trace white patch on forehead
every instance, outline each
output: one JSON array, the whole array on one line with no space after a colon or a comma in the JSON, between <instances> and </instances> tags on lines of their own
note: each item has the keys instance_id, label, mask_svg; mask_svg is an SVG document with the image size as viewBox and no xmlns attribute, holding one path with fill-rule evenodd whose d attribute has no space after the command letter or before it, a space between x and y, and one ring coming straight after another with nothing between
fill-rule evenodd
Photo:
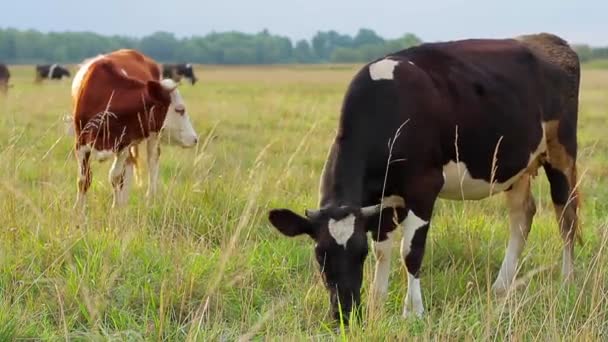
<instances>
[{"instance_id":1,"label":"white patch on forehead","mask_svg":"<svg viewBox=\"0 0 608 342\"><path fill-rule=\"evenodd\" d=\"M383 59L370 65L369 66L369 70L370 76L372 80L392 80L394 77L394 71L395 67L399 64L399 61L388 59Z\"/></svg>"},{"instance_id":2,"label":"white patch on forehead","mask_svg":"<svg viewBox=\"0 0 608 342\"><path fill-rule=\"evenodd\" d=\"M126 76L128 76L128 75L125 69L123 68L121 68L121 72Z\"/></svg>"},{"instance_id":3,"label":"white patch on forehead","mask_svg":"<svg viewBox=\"0 0 608 342\"><path fill-rule=\"evenodd\" d=\"M170 142L175 142L184 147L192 147L196 145L197 139L197 135L186 111L182 114L177 112L176 108L180 107L185 111L185 103L178 89L176 88L177 84L171 79L163 79L160 84L166 89L170 91L171 100L171 104L168 110L163 126L163 130L165 134L161 135Z\"/></svg>"},{"instance_id":4,"label":"white patch on forehead","mask_svg":"<svg viewBox=\"0 0 608 342\"><path fill-rule=\"evenodd\" d=\"M330 219L328 224L329 232L336 242L338 244L346 248L347 242L353 234L354 232L355 217L352 213L344 218L337 221L333 219Z\"/></svg>"},{"instance_id":5,"label":"white patch on forehead","mask_svg":"<svg viewBox=\"0 0 608 342\"><path fill-rule=\"evenodd\" d=\"M160 82L164 89L170 91L171 103L173 106L180 105L185 106L184 101L178 89L177 88L177 83L171 79L164 79Z\"/></svg>"},{"instance_id":6,"label":"white patch on forehead","mask_svg":"<svg viewBox=\"0 0 608 342\"><path fill-rule=\"evenodd\" d=\"M72 96L74 99L77 95L80 88L85 75L86 75L91 65L98 60L104 57L106 55L99 55L95 57L84 61L81 65L74 77L72 82L71 91Z\"/></svg>"}]
</instances>

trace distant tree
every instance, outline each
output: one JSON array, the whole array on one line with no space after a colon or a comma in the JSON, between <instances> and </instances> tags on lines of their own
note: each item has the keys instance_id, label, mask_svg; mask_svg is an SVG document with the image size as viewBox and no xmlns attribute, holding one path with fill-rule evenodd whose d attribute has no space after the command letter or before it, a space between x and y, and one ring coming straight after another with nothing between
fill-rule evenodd
<instances>
[{"instance_id":1,"label":"distant tree","mask_svg":"<svg viewBox=\"0 0 608 342\"><path fill-rule=\"evenodd\" d=\"M380 45L384 43L384 39L377 35L375 31L368 29L363 28L358 31L357 35L353 39L352 46L356 48L366 45Z\"/></svg>"},{"instance_id":2,"label":"distant tree","mask_svg":"<svg viewBox=\"0 0 608 342\"><path fill-rule=\"evenodd\" d=\"M305 40L301 40L296 43L294 53L295 61L299 63L311 63L316 61L314 53L309 43Z\"/></svg>"},{"instance_id":3,"label":"distant tree","mask_svg":"<svg viewBox=\"0 0 608 342\"><path fill-rule=\"evenodd\" d=\"M352 36L338 34L336 31L331 30L326 32L318 32L312 39L312 44L315 54L319 59L321 61L328 61L332 53L336 48L341 47L351 47L353 42Z\"/></svg>"},{"instance_id":4,"label":"distant tree","mask_svg":"<svg viewBox=\"0 0 608 342\"><path fill-rule=\"evenodd\" d=\"M166 61L174 59L174 54L180 44L172 33L164 32L156 32L149 36L143 37L140 43L139 47L142 52L151 56L155 56L157 59Z\"/></svg>"},{"instance_id":5,"label":"distant tree","mask_svg":"<svg viewBox=\"0 0 608 342\"><path fill-rule=\"evenodd\" d=\"M384 39L371 29L362 28L353 37L333 31L319 31L310 40L300 40L293 44L289 38L270 33L267 29L255 34L250 34L233 31L217 33L213 32L206 35L180 38L169 32L157 32L140 39L122 36L105 36L90 32L58 32L44 33L34 30L21 31L9 28L0 29L0 60L9 63L76 63L99 54L123 48L137 48L160 62L185 62L219 64L265 64L288 63L323 63L327 62L342 63L367 62L383 56L422 43L421 39L414 34L408 33L396 39ZM583 62L601 58L608 59L608 47L593 47L586 45L576 45L574 47Z\"/></svg>"}]
</instances>

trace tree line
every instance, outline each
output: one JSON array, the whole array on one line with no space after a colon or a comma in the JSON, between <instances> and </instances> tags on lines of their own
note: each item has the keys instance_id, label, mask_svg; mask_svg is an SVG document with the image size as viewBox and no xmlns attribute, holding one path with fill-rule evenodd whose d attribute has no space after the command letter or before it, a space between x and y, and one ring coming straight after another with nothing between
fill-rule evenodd
<instances>
[{"instance_id":1,"label":"tree line","mask_svg":"<svg viewBox=\"0 0 608 342\"><path fill-rule=\"evenodd\" d=\"M50 63L77 63L92 56L122 48L135 48L162 62L183 62L213 64L266 64L289 63L347 63L366 62L392 52L422 43L416 35L409 33L395 39L385 39L370 29L361 29L353 36L332 31L319 31L309 40L292 41L289 37L272 34L266 30L253 34L234 32L211 33L204 36L196 36L180 38L169 32L157 32L141 38L122 36L107 36L89 32L58 32L44 33L34 30L19 30L9 28L0 30L0 61L13 64ZM595 48L585 45L575 47L583 61L600 58L608 58L608 48Z\"/></svg>"},{"instance_id":2,"label":"tree line","mask_svg":"<svg viewBox=\"0 0 608 342\"><path fill-rule=\"evenodd\" d=\"M121 48L135 48L162 62L183 62L217 64L265 64L288 63L363 62L383 55L387 53L418 44L422 41L413 34L406 34L397 39L384 39L370 29L361 29L354 37L333 31L318 32L311 40L301 40L293 42L288 37L272 34L265 30L255 34L236 32L210 33L204 36L177 38L173 33L159 32L140 38L121 36L106 36L89 32L44 33L33 30L23 31L9 28L0 30L0 60L9 63L77 63L86 58Z\"/></svg>"}]
</instances>

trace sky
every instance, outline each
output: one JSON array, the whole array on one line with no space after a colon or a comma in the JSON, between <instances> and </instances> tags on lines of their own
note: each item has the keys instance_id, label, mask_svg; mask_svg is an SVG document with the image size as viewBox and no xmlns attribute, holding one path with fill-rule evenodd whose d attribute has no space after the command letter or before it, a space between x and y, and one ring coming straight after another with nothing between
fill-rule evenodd
<instances>
[{"instance_id":1,"label":"sky","mask_svg":"<svg viewBox=\"0 0 608 342\"><path fill-rule=\"evenodd\" d=\"M608 46L608 0L419 0L415 1L405 0L221 0L105 0L101 1L75 0L19 0L4 1L0 15L0 28L12 27L20 29L36 29L44 32L53 31L91 31L103 34L116 34L139 37L157 31L172 32L181 37L233 30L252 33L266 29L275 34L285 35L293 39L309 39L319 30L333 29L341 33L354 34L361 28L371 28L384 38L396 38L407 32L414 33L425 41L437 41L467 38L497 38L544 31L555 33L574 43L585 43L596 46Z\"/></svg>"}]
</instances>

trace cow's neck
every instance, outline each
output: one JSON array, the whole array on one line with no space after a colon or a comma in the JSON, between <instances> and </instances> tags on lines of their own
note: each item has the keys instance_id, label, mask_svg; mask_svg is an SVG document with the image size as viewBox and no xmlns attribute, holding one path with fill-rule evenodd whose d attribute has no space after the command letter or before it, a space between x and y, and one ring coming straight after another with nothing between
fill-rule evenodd
<instances>
[{"instance_id":1,"label":"cow's neck","mask_svg":"<svg viewBox=\"0 0 608 342\"><path fill-rule=\"evenodd\" d=\"M157 106L155 106L151 108L151 109L148 113L148 119L150 124L148 129L152 132L159 132L164 124L165 118L166 120L167 113L165 110L164 112Z\"/></svg>"},{"instance_id":2,"label":"cow's neck","mask_svg":"<svg viewBox=\"0 0 608 342\"><path fill-rule=\"evenodd\" d=\"M328 157L322 181L324 184L321 190L320 206L323 207L348 205L349 206L361 206L362 202L362 195L365 159L365 155L361 149L358 142L354 139L342 138L337 138Z\"/></svg>"}]
</instances>

